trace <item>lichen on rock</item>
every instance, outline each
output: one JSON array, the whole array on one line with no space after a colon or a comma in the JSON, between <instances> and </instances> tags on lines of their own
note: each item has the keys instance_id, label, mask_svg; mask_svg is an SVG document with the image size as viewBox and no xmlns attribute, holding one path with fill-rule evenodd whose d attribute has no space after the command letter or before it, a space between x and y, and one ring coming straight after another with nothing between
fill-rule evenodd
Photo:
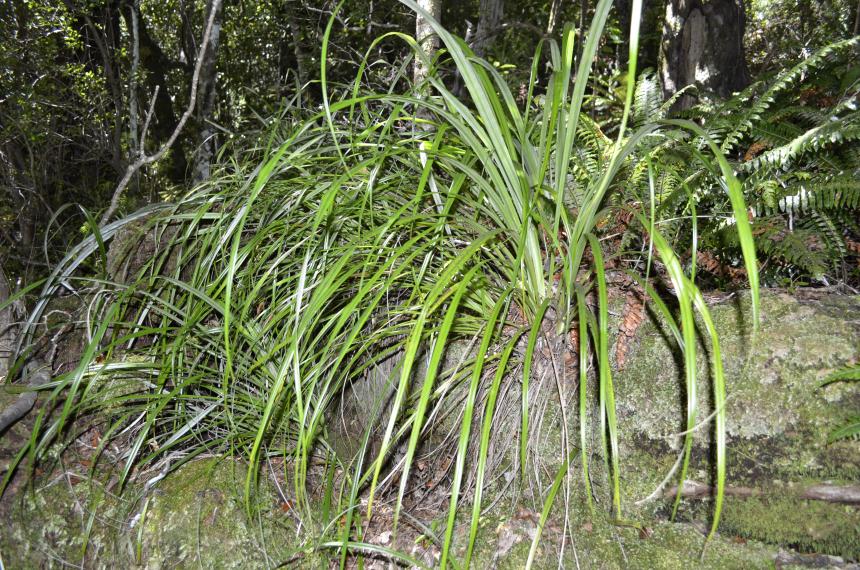
<instances>
[{"instance_id":1,"label":"lichen on rock","mask_svg":"<svg viewBox=\"0 0 860 570\"><path fill-rule=\"evenodd\" d=\"M824 481L834 484L860 481L860 448L855 441L826 442L828 434L860 409L860 395L854 385L821 386L822 379L833 370L860 361L860 297L815 293L764 292L762 296L762 316L757 336L752 335L750 299L748 293L710 307L719 335L726 375L727 407L728 485L759 490L763 495L755 498L728 497L721 531L820 552L860 558L860 513L855 506L827 504L800 499L790 488ZM657 318L640 330L625 369L616 376L623 465L630 485L641 494L662 477L676 456L682 439L673 435L684 431L685 398L682 371L672 340ZM712 478L711 456L712 428L709 424L696 432L690 479L707 482ZM699 420L713 412L709 362L711 346L704 340L699 348ZM708 501L693 501L685 516L709 517ZM650 465L658 469L658 476L644 468ZM807 520L806 524L793 524L788 521ZM829 524L828 520L842 520L841 524Z\"/></svg>"}]
</instances>

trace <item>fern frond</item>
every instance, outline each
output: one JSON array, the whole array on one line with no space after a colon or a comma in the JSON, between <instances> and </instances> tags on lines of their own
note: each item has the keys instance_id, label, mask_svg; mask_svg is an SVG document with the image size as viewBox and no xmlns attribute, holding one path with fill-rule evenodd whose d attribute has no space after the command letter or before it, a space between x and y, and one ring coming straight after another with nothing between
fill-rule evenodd
<instances>
[{"instance_id":1,"label":"fern frond","mask_svg":"<svg viewBox=\"0 0 860 570\"><path fill-rule=\"evenodd\" d=\"M780 265L796 267L808 274L818 278L823 275L831 267L832 259L822 240L816 232L803 228L788 230L780 216L758 219L753 225L753 230L756 237L756 245L760 252ZM730 231L725 234L730 235Z\"/></svg>"},{"instance_id":2,"label":"fern frond","mask_svg":"<svg viewBox=\"0 0 860 570\"><path fill-rule=\"evenodd\" d=\"M754 102L737 122L735 129L726 136L722 143L723 152L729 152L754 125L759 122L767 110L775 103L778 96L792 86L795 82L815 68L831 61L833 57L837 56L847 51L860 43L860 36L828 45L795 66L791 69L779 74L766 91L759 97Z\"/></svg>"},{"instance_id":3,"label":"fern frond","mask_svg":"<svg viewBox=\"0 0 860 570\"><path fill-rule=\"evenodd\" d=\"M847 255L847 246L843 237L842 233L833 219L824 212L820 211L813 211L800 222L800 226L804 229L808 230L818 236L823 240L825 247L830 254L831 260L842 259Z\"/></svg>"},{"instance_id":4,"label":"fern frond","mask_svg":"<svg viewBox=\"0 0 860 570\"><path fill-rule=\"evenodd\" d=\"M860 416L853 416L846 425L840 427L831 432L828 438L828 443L832 443L839 440L848 439L857 439L860 435Z\"/></svg>"},{"instance_id":5,"label":"fern frond","mask_svg":"<svg viewBox=\"0 0 860 570\"><path fill-rule=\"evenodd\" d=\"M851 382L860 381L860 363L848 366L837 370L828 375L821 384L822 387L836 382ZM860 414L850 418L846 424L832 431L828 438L828 443L843 439L856 438L860 435Z\"/></svg>"},{"instance_id":6,"label":"fern frond","mask_svg":"<svg viewBox=\"0 0 860 570\"><path fill-rule=\"evenodd\" d=\"M814 189L812 193L814 207L818 209L850 209L855 210L860 209L860 180L853 177L843 176L821 185Z\"/></svg>"},{"instance_id":7,"label":"fern frond","mask_svg":"<svg viewBox=\"0 0 860 570\"><path fill-rule=\"evenodd\" d=\"M641 75L636 85L632 118L634 126L656 121L666 117L666 109L663 104L663 98L659 82L654 73L646 72Z\"/></svg>"},{"instance_id":8,"label":"fern frond","mask_svg":"<svg viewBox=\"0 0 860 570\"><path fill-rule=\"evenodd\" d=\"M835 120L813 128L801 134L788 143L765 152L741 166L744 172L750 172L767 166L774 167L780 170L786 170L801 156L805 153L813 151L819 151L830 145L853 141L860 140L860 126L852 125L843 120Z\"/></svg>"},{"instance_id":9,"label":"fern frond","mask_svg":"<svg viewBox=\"0 0 860 570\"><path fill-rule=\"evenodd\" d=\"M834 382L847 381L860 381L860 363L848 366L839 369L831 373L822 381L821 386L825 386Z\"/></svg>"}]
</instances>

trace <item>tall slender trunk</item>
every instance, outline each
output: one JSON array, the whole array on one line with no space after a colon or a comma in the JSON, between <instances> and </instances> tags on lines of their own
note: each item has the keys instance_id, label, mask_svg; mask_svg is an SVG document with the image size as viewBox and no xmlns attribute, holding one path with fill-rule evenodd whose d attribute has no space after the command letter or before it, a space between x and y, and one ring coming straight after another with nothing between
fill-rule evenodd
<instances>
[{"instance_id":1,"label":"tall slender trunk","mask_svg":"<svg viewBox=\"0 0 860 570\"><path fill-rule=\"evenodd\" d=\"M585 41L587 15L589 7L588 0L580 0L579 21L578 30L579 28L579 38L575 45L575 60L577 68L582 64L581 57Z\"/></svg>"},{"instance_id":2,"label":"tall slender trunk","mask_svg":"<svg viewBox=\"0 0 860 570\"><path fill-rule=\"evenodd\" d=\"M487 49L494 39L502 23L503 18L504 4L503 0L480 0L479 15L478 25L473 44L474 51L478 56L485 57Z\"/></svg>"},{"instance_id":3,"label":"tall slender trunk","mask_svg":"<svg viewBox=\"0 0 860 570\"><path fill-rule=\"evenodd\" d=\"M855 15L853 30L853 36L857 36L860 35L860 0L858 0Z\"/></svg>"},{"instance_id":4,"label":"tall slender trunk","mask_svg":"<svg viewBox=\"0 0 860 570\"><path fill-rule=\"evenodd\" d=\"M214 113L217 90L217 71L216 67L222 22L223 8L222 2L216 2L214 19L208 47L205 53L200 75L200 84L198 90L198 142L195 156L193 174L193 182L197 183L207 180L210 175L211 163L214 157L216 150L215 130L211 123ZM205 22L208 21L213 7L212 0L208 0L207 5Z\"/></svg>"},{"instance_id":5,"label":"tall slender trunk","mask_svg":"<svg viewBox=\"0 0 860 570\"><path fill-rule=\"evenodd\" d=\"M622 41L616 47L616 62L619 69L624 69L628 63L629 53L629 32L631 20L631 12L632 8L630 0L615 0L614 5L617 11Z\"/></svg>"},{"instance_id":6,"label":"tall slender trunk","mask_svg":"<svg viewBox=\"0 0 860 570\"><path fill-rule=\"evenodd\" d=\"M138 6L132 5L122 13L128 27L132 27L131 16L132 9L136 12L140 58L139 64L143 70L149 92L154 94L158 86L154 109L153 120L149 130L155 143L160 144L170 137L178 123L178 119L168 87L167 73L172 69L183 65L171 61L164 53L157 41L150 35L147 23ZM168 173L172 181L180 184L186 182L187 163L182 140L172 148Z\"/></svg>"},{"instance_id":7,"label":"tall slender trunk","mask_svg":"<svg viewBox=\"0 0 860 570\"><path fill-rule=\"evenodd\" d=\"M39 190L33 177L34 173L27 156L32 156L31 149L23 147L17 140L12 139L3 146L3 151L10 163L10 168L8 189L10 199L16 213L18 224L19 239L15 249L25 258L29 258L33 253L36 246L36 229L40 211L39 206L38 194Z\"/></svg>"},{"instance_id":8,"label":"tall slender trunk","mask_svg":"<svg viewBox=\"0 0 860 570\"><path fill-rule=\"evenodd\" d=\"M112 1L102 6L80 7L70 0L64 0L65 6L74 19L76 30L84 38L83 49L86 54L86 63L95 70L95 64L99 62L109 90L114 108L111 148L112 156L111 165L119 174L123 168L122 132L125 113L119 67L119 63L116 59L120 38L117 3Z\"/></svg>"},{"instance_id":9,"label":"tall slender trunk","mask_svg":"<svg viewBox=\"0 0 860 570\"><path fill-rule=\"evenodd\" d=\"M0 264L0 304L6 305L0 311L0 378L5 379L10 367L10 358L14 352L18 329L16 322L13 303L7 303L12 293L11 288L2 264Z\"/></svg>"},{"instance_id":10,"label":"tall slender trunk","mask_svg":"<svg viewBox=\"0 0 860 570\"><path fill-rule=\"evenodd\" d=\"M425 55L427 60L431 61L439 47L439 38L433 31L432 27L427 19L419 11L416 16L416 39ZM435 20L439 21L441 17L442 0L418 0L417 5L431 15ZM416 57L413 75L413 78L416 85L424 81L427 77L429 73L429 65L420 57Z\"/></svg>"},{"instance_id":11,"label":"tall slender trunk","mask_svg":"<svg viewBox=\"0 0 860 570\"><path fill-rule=\"evenodd\" d=\"M292 1L288 1L284 3L284 13L288 24L291 42L290 42L296 64L296 71L299 82L304 88L311 77L311 57L305 50L302 44L301 37L301 28L298 21L296 11Z\"/></svg>"},{"instance_id":12,"label":"tall slender trunk","mask_svg":"<svg viewBox=\"0 0 860 570\"><path fill-rule=\"evenodd\" d=\"M546 36L551 36L554 31L558 21L558 16L560 11L561 5L561 0L552 0L550 8L546 31Z\"/></svg>"}]
</instances>

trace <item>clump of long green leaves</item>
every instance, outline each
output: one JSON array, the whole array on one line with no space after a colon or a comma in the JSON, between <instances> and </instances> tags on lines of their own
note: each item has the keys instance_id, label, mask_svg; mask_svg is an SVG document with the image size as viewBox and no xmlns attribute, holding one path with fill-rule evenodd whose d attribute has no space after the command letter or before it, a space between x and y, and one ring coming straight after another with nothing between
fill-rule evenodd
<instances>
[{"instance_id":1,"label":"clump of long green leaves","mask_svg":"<svg viewBox=\"0 0 860 570\"><path fill-rule=\"evenodd\" d=\"M325 508L319 527L327 538L316 546L340 549L342 568L350 551L389 552L361 542L358 505L363 492L369 518L384 470L399 469L395 528L413 464L433 409L450 400L463 406L441 564L449 563L466 469L471 465L476 473L466 567L474 550L497 399L516 362L523 364L518 464L525 478L530 405L529 371L544 318L553 306L558 334L579 327L581 458L587 487L587 353L594 351L598 372L599 430L611 478L613 517L621 518L620 460L609 349L608 295L597 223L605 216L615 176L623 166L648 160L637 154L643 142L660 137L664 128L700 131L692 122L664 121L626 129L633 94L631 81L620 129L606 161L586 181L568 175L577 164L577 135L590 69L612 2L599 1L574 79L574 29L566 27L561 44L548 43L552 68L542 106L533 104L542 46L534 57L527 99L521 108L500 74L409 0L402 0L429 20L462 78L472 103L461 102L434 73L414 94L370 93L361 86L364 63L353 85L340 96L331 95L322 70L325 103L320 114L284 129L274 128L252 155L264 157L255 168L238 159L174 205L146 210L109 225L74 249L55 271L44 292L45 299L70 279L83 258L105 252L105 243L125 225L143 220L157 252L128 283L101 282L91 308L96 325L79 366L48 386L60 412L41 416L28 451L38 455L76 416L107 415L104 440L123 443L121 481L128 480L133 468L163 461L172 468L202 452L246 456L251 466L244 491L250 500L264 459L283 455L291 460L297 509L314 520L307 489L311 460L321 457L340 464L347 476L335 509ZM716 421L717 495L712 533L718 524L725 482L725 389L718 340L702 296L652 219L641 221L667 270L680 308L680 323L665 310L687 362L687 426L697 423L695 311L701 315L712 343ZM398 360L391 401L376 417L381 433L377 454L367 456L369 432L357 457L338 457L327 440L331 409L348 385L367 381L369 371L394 355ZM732 204L757 309L756 261L740 185L718 149L710 155ZM445 355L454 340L480 338L477 352L458 370L443 369ZM634 76L641 2L634 2L629 75ZM569 462L565 462L544 505L540 527L545 523ZM689 462L692 429L687 436L682 478ZM585 298L596 289L599 307L593 312ZM468 457L472 437L479 439L477 456ZM391 456L397 446L404 454L392 467ZM30 319L36 323L45 305L41 301Z\"/></svg>"}]
</instances>

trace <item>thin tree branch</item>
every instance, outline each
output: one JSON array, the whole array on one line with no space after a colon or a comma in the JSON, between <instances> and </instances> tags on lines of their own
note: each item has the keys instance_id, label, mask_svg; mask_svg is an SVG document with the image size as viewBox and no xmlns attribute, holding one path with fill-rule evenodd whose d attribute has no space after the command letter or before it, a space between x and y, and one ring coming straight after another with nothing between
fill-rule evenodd
<instances>
[{"instance_id":1,"label":"thin tree branch","mask_svg":"<svg viewBox=\"0 0 860 570\"><path fill-rule=\"evenodd\" d=\"M546 32L545 31L546 36L551 36L555 29L557 22L560 9L561 0L553 0L550 9Z\"/></svg>"},{"instance_id":2,"label":"thin tree branch","mask_svg":"<svg viewBox=\"0 0 860 570\"><path fill-rule=\"evenodd\" d=\"M214 22L221 0L212 0L212 6L202 40L200 52L197 57L192 78L188 105L170 137L155 154L147 156L143 150L143 146L141 143L141 152L138 158L127 167L125 174L115 190L109 207L100 220L100 225L105 226L117 210L124 191L135 173L142 167L153 163L161 159L170 149L176 141L193 113L196 103L200 72L204 61L207 48L209 44Z\"/></svg>"},{"instance_id":3,"label":"thin tree branch","mask_svg":"<svg viewBox=\"0 0 860 570\"><path fill-rule=\"evenodd\" d=\"M81 12L85 25L91 32L93 41L96 45L103 61L104 71L111 92L115 110L114 133L112 144L112 166L118 173L121 168L121 143L122 117L122 93L119 83L120 79L118 73L114 73L114 68L106 40L98 26L93 21L89 14ZM76 14L76 6L70 0L63 0L70 14Z\"/></svg>"},{"instance_id":4,"label":"thin tree branch","mask_svg":"<svg viewBox=\"0 0 860 570\"><path fill-rule=\"evenodd\" d=\"M351 25L348 18L344 18L338 13L334 13L335 18L345 31L354 32L364 32L365 26L357 26ZM399 29L401 26L397 24L373 21L372 18L369 18L366 27L367 31L366 33L370 34L373 27L384 29ZM310 6L303 6L305 10L323 15L331 16L333 12L330 10L321 9ZM372 1L371 3L370 12L372 16Z\"/></svg>"},{"instance_id":5,"label":"thin tree branch","mask_svg":"<svg viewBox=\"0 0 860 570\"><path fill-rule=\"evenodd\" d=\"M789 493L783 487L773 488L729 487L725 489L725 495L745 498L763 496L763 497L774 496L793 498L797 500L811 500L850 505L860 505L860 487L853 485L836 485L828 483L821 483L793 489ZM688 498L702 498L713 497L716 493L716 489L709 485L696 481L687 479L681 486L681 496ZM665 491L663 498L673 498L678 492L678 487L676 486Z\"/></svg>"},{"instance_id":6,"label":"thin tree branch","mask_svg":"<svg viewBox=\"0 0 860 570\"><path fill-rule=\"evenodd\" d=\"M160 85L156 85L153 96L152 96L143 127L138 148L140 153L143 152L146 135L153 115L156 102L160 88Z\"/></svg>"},{"instance_id":7,"label":"thin tree branch","mask_svg":"<svg viewBox=\"0 0 860 570\"><path fill-rule=\"evenodd\" d=\"M130 140L133 154L138 152L137 144L138 140L138 114L137 79L139 70L140 56L140 48L138 24L137 11L137 1L131 6L132 38L132 64L129 85Z\"/></svg>"}]
</instances>

